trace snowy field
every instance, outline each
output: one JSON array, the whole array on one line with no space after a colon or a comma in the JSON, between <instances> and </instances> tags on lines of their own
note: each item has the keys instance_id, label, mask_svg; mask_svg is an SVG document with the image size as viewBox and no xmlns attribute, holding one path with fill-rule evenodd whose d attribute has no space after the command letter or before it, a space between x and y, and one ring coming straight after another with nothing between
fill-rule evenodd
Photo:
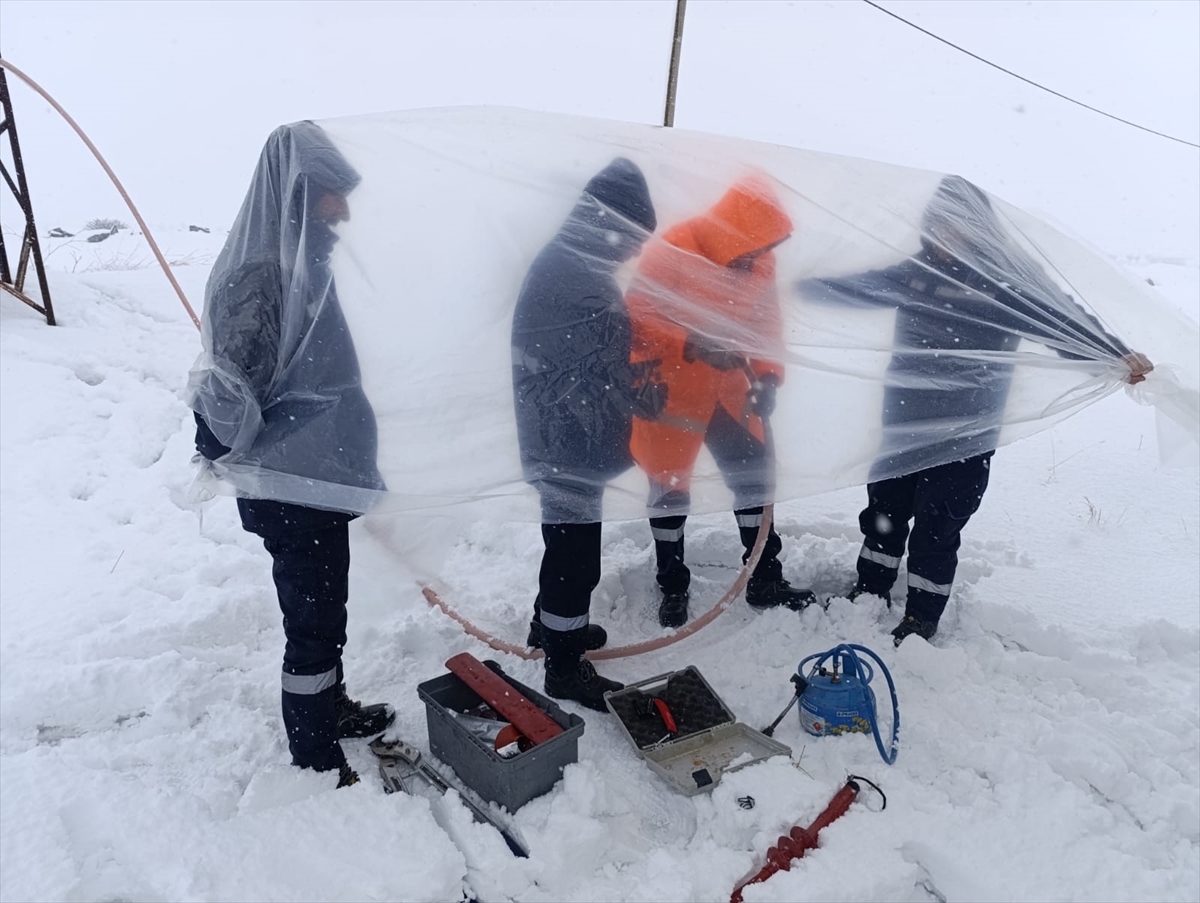
<instances>
[{"instance_id":1,"label":"snowy field","mask_svg":"<svg viewBox=\"0 0 1200 903\"><path fill-rule=\"evenodd\" d=\"M106 241L44 240L59 328L5 295L0 307L0 899L85 901L218 900L460 900L465 887L480 901L720 901L762 864L765 850L794 824L809 825L851 772L870 778L888 794L886 811L866 792L799 864L744 893L746 901L1200 900L1200 476L1194 467L1163 466L1153 411L1117 393L1054 428L998 451L984 505L966 530L954 597L932 644L913 637L894 650L888 633L900 613L834 598L827 611L753 613L741 601L694 637L654 654L602 663L601 673L629 682L694 664L744 723L761 729L784 707L799 659L850 640L878 651L897 682L903 728L898 762L884 766L870 737L809 738L792 712L775 733L794 753L728 775L711 794L684 798L646 768L612 718L571 706L587 720L578 760L554 789L511 816L532 855L519 860L456 799L383 794L364 740L344 743L362 783L335 791L331 777L291 769L278 706L283 636L266 551L240 528L232 501L220 500L199 514L188 501L193 431L183 392L198 336L139 236L120 233ZM998 110L1029 105L1001 131L1023 137L986 158L965 137L940 160L919 145L920 129L900 125L893 155L860 122L820 148L963 172L1011 201L1044 207L1194 319L1200 319L1195 150L1153 151L1110 124L1089 125L1015 82L992 83ZM398 734L426 747L425 713L415 685L444 673L443 661L462 650L499 661L516 679L540 688L540 664L492 652L423 601L413 569L377 540L366 518L354 523L347 680L356 698L395 704ZM515 643L524 639L541 551L536 525L464 524L440 575L448 596L482 626ZM834 596L853 583L861 487L778 506L786 578ZM606 524L604 574L591 611L617 644L659 636L647 524ZM258 149L253 143L217 167L232 198L204 235L178 227L195 213L183 203L163 212L156 234L183 288L196 306ZM735 577L739 548L731 514L693 519L688 531L695 614L707 609ZM1026 164L1038 141L1112 166L1108 180ZM713 96L686 126L751 137L744 109ZM38 223L75 230L102 209L71 210L60 182L34 184L59 218ZM776 125L751 136L817 147L803 126ZM1105 219L1076 199L1110 197L1121 212ZM426 526L415 520L385 524L396 535L418 535ZM974 89L956 79L950 102ZM694 3L698 40L709 34Z\"/></svg>"},{"instance_id":2,"label":"snowy field","mask_svg":"<svg viewBox=\"0 0 1200 903\"><path fill-rule=\"evenodd\" d=\"M748 900L1196 899L1200 857L1198 471L1160 468L1152 412L1117 394L1053 430L998 452L991 491L966 534L955 598L932 645L914 638L892 651L893 612L836 599L827 611L754 613L740 603L695 637L656 654L604 663L602 671L626 682L695 664L744 723L762 728L788 700L788 676L802 657L850 640L880 651L898 683L904 733L898 764L883 767L869 737L811 740L792 714L776 732L805 770L779 759L729 776L710 796L680 797L638 760L613 720L587 712L579 759L555 791L521 808L514 821L534 855L518 861L457 802L384 796L363 741L345 744L365 782L335 793L331 779L290 768L278 712L278 669L283 640L265 551L239 527L232 503L219 500L198 519L187 503L192 430L182 391L196 336L158 269L102 269L150 257L138 237L119 234L105 243L50 242L53 285L62 326L53 330L15 302L1 306L3 595L0 761L3 765L2 897L7 900L455 899L464 878L482 900L721 900L788 826L811 821L850 771L876 780L889 796L884 813L865 795L798 868L746 893ZM355 525L348 673L352 692L397 705L400 734L425 744L424 708L414 690L457 651L497 658L424 602L412 575L360 522ZM450 598L483 626L516 643L523 639L540 552L538 528L479 524L464 530L442 574ZM832 594L852 583L861 489L780 506L786 576ZM592 611L619 644L658 635L648 525L635 521L606 527L604 574ZM688 532L697 614L713 603L735 575L739 547L731 516L696 519ZM184 289L197 299L220 236L170 231L161 236ZM1142 264L1133 270L1195 313L1197 268ZM539 664L497 656L517 679L540 687ZM735 800L749 793L759 804L747 812Z\"/></svg>"}]
</instances>

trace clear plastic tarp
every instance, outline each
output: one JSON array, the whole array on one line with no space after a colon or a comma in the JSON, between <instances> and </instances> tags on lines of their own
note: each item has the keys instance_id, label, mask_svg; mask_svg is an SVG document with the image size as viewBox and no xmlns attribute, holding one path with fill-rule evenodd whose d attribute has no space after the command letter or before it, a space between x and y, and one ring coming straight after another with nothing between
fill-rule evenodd
<instances>
[{"instance_id":1,"label":"clear plastic tarp","mask_svg":"<svg viewBox=\"0 0 1200 903\"><path fill-rule=\"evenodd\" d=\"M1193 443L1200 423L1196 324L1083 245L959 177L797 149L671 129L499 108L452 108L362 116L281 127L267 142L241 211L209 279L203 319L203 352L191 375L192 404L217 441L200 478L209 489L354 512L420 512L470 520L585 522L748 507L895 476L985 452L1036 432L1120 388L1144 354L1156 367L1131 393L1156 404Z\"/></svg>"}]
</instances>

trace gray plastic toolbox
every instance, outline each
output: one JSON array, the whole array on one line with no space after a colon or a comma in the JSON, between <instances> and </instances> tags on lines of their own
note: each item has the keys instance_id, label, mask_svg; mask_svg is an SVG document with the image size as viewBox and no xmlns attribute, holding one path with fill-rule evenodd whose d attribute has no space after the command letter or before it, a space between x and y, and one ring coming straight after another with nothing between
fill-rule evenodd
<instances>
[{"instance_id":1,"label":"gray plastic toolbox","mask_svg":"<svg viewBox=\"0 0 1200 903\"><path fill-rule=\"evenodd\" d=\"M724 774L777 755L791 755L791 748L739 722L695 667L646 679L605 695L606 705L617 718L636 751L653 770L684 794L691 795L712 790ZM658 697L666 703L674 718L678 732L669 735L661 715L643 707L646 697Z\"/></svg>"},{"instance_id":2,"label":"gray plastic toolbox","mask_svg":"<svg viewBox=\"0 0 1200 903\"><path fill-rule=\"evenodd\" d=\"M490 743L465 728L455 717L456 713L468 713L484 701L452 672L418 684L418 695L425 702L430 750L432 755L452 768L463 782L482 797L514 812L528 801L549 791L560 778L565 766L578 761L578 740L586 728L583 718L563 711L556 703L507 675L495 661L482 662L544 711L564 729L563 733L510 758L500 757Z\"/></svg>"}]
</instances>

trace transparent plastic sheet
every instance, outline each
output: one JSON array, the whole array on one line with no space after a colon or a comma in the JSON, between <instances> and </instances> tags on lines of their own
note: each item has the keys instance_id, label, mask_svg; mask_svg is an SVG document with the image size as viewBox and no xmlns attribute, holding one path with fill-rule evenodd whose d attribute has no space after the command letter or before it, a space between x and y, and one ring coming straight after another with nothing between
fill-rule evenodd
<instances>
[{"instance_id":1,"label":"transparent plastic sheet","mask_svg":"<svg viewBox=\"0 0 1200 903\"><path fill-rule=\"evenodd\" d=\"M191 377L193 404L227 452L205 466L201 481L211 489L356 512L404 512L457 520L583 521L630 519L667 511L711 512L793 499L961 459L1041 430L1122 386L1129 351L1143 352L1160 367L1137 390L1196 436L1196 326L1080 244L960 179L879 163L683 131L498 108L453 108L363 116L283 127L268 141L247 198L209 282L204 317L204 349Z\"/></svg>"}]
</instances>

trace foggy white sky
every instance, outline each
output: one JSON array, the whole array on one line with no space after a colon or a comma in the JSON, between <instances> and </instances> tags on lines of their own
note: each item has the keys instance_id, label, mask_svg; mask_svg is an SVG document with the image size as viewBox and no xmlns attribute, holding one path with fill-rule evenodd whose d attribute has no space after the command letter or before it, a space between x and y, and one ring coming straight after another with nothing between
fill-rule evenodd
<instances>
[{"instance_id":1,"label":"foggy white sky","mask_svg":"<svg viewBox=\"0 0 1200 903\"><path fill-rule=\"evenodd\" d=\"M152 224L229 226L265 136L279 123L373 111L459 104L500 104L643 122L661 122L674 0L515 2L134 2L4 0L0 7L0 52L42 84L88 131ZM963 174L1008 200L1042 212L1106 252L1196 259L1200 236L1200 151L1131 129L1024 85L857 2L708 2L689 2L675 125ZM1192 141L1200 141L1200 2L898 2L883 5L991 60L1102 109ZM96 163L49 107L11 75L10 82L39 228L76 228L93 216L128 216ZM3 222L13 220L12 202L4 199Z\"/></svg>"}]
</instances>

